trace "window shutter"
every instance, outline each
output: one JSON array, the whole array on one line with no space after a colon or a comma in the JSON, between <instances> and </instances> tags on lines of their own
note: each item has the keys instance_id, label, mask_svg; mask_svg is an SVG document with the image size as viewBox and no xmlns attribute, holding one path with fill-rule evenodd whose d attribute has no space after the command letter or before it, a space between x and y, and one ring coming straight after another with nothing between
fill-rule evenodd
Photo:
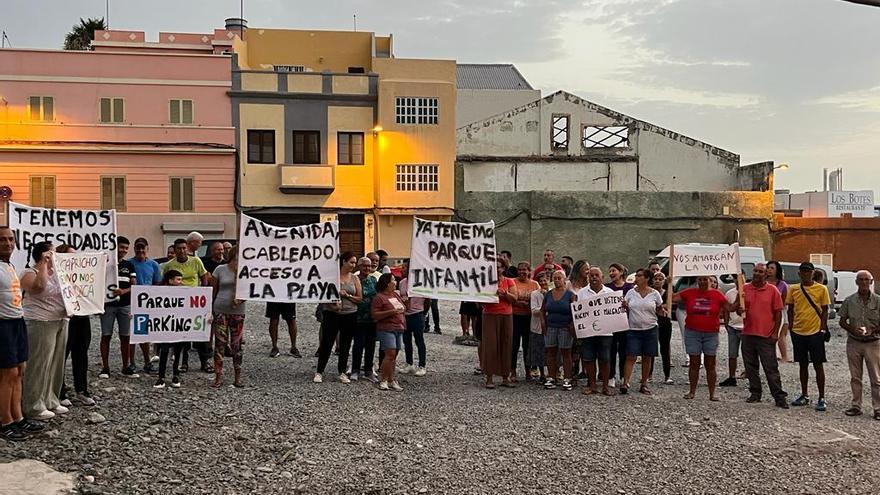
<instances>
[{"instance_id":1,"label":"window shutter","mask_svg":"<svg viewBox=\"0 0 880 495\"><path fill-rule=\"evenodd\" d=\"M192 100L182 100L181 104L182 106L182 113L181 122L187 124L193 124L193 104Z\"/></svg>"},{"instance_id":2,"label":"window shutter","mask_svg":"<svg viewBox=\"0 0 880 495\"><path fill-rule=\"evenodd\" d=\"M100 98L100 122L105 123L111 122L111 103L109 98Z\"/></svg>"},{"instance_id":3,"label":"window shutter","mask_svg":"<svg viewBox=\"0 0 880 495\"><path fill-rule=\"evenodd\" d=\"M29 112L30 120L40 120L41 107L40 109L41 102L41 98L32 96L33 97L29 97Z\"/></svg>"},{"instance_id":4,"label":"window shutter","mask_svg":"<svg viewBox=\"0 0 880 495\"><path fill-rule=\"evenodd\" d=\"M184 211L194 211L194 182L193 178L183 178L183 207Z\"/></svg>"},{"instance_id":5,"label":"window shutter","mask_svg":"<svg viewBox=\"0 0 880 495\"><path fill-rule=\"evenodd\" d=\"M118 177L114 179L115 185L114 208L121 211L126 211L126 200L125 181L125 177Z\"/></svg>"},{"instance_id":6,"label":"window shutter","mask_svg":"<svg viewBox=\"0 0 880 495\"><path fill-rule=\"evenodd\" d=\"M42 102L43 106L43 121L54 121L54 97L44 97Z\"/></svg>"},{"instance_id":7,"label":"window shutter","mask_svg":"<svg viewBox=\"0 0 880 495\"><path fill-rule=\"evenodd\" d=\"M175 124L180 124L180 100L172 99L170 102L170 107L169 111L170 117L170 123Z\"/></svg>"},{"instance_id":8,"label":"window shutter","mask_svg":"<svg viewBox=\"0 0 880 495\"><path fill-rule=\"evenodd\" d=\"M113 101L113 123L119 123L124 122L124 100L121 98L114 98Z\"/></svg>"},{"instance_id":9,"label":"window shutter","mask_svg":"<svg viewBox=\"0 0 880 495\"><path fill-rule=\"evenodd\" d=\"M176 178L170 178L170 201L171 205L170 207L171 211L181 211L180 184L180 179Z\"/></svg>"}]
</instances>

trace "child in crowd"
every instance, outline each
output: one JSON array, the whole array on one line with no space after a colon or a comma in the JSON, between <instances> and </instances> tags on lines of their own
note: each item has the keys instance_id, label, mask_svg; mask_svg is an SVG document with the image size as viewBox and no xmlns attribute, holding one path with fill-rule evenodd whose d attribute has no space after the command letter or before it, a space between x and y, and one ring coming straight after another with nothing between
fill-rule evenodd
<instances>
[{"instance_id":1,"label":"child in crowd","mask_svg":"<svg viewBox=\"0 0 880 495\"><path fill-rule=\"evenodd\" d=\"M166 387L165 380L169 350L173 349L174 353L173 368L171 387L177 388L181 387L179 367L182 352L186 343L184 342L177 342L173 343L163 343L159 344L159 376L153 387L157 389L162 389ZM182 273L176 270L169 270L163 275L162 285L171 286L182 286Z\"/></svg>"}]
</instances>

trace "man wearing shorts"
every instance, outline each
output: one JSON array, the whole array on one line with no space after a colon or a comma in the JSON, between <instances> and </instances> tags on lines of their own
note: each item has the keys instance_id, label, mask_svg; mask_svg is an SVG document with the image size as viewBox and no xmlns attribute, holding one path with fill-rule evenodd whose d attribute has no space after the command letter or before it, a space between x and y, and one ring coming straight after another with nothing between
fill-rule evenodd
<instances>
[{"instance_id":1,"label":"man wearing shorts","mask_svg":"<svg viewBox=\"0 0 880 495\"><path fill-rule=\"evenodd\" d=\"M580 358L587 375L588 384L582 393L586 395L591 395L597 393L596 366L596 361L600 362L599 367L598 379L603 382L602 393L608 397L616 394L609 385L611 348L613 338L610 334L579 339ZM590 268L588 277L589 285L579 290L577 294L578 300L585 299L592 296L614 292L611 288L605 286L603 282L604 278L602 270L597 265Z\"/></svg>"},{"instance_id":2,"label":"man wearing shorts","mask_svg":"<svg viewBox=\"0 0 880 495\"><path fill-rule=\"evenodd\" d=\"M109 354L110 344L113 333L114 324L118 325L118 333L120 341L120 351L122 359L122 375L133 378L139 378L132 363L133 351L130 345L130 314L131 286L136 283L136 272L133 264L125 259L131 243L125 236L118 236L117 241L118 286L113 290L111 297L105 303L104 313L100 317L102 334L100 344L100 351L102 362L102 368L99 378L109 378Z\"/></svg>"},{"instance_id":3,"label":"man wearing shorts","mask_svg":"<svg viewBox=\"0 0 880 495\"><path fill-rule=\"evenodd\" d=\"M812 361L815 370L817 387L819 396L815 407L816 411L826 411L826 406L824 394L825 384L824 364L826 360L825 339L828 334L827 318L830 300L827 288L813 281L814 264L804 261L799 268L800 284L790 285L785 301L791 326L791 337L795 360L800 366L801 395L792 402L792 406L804 406L810 403L808 392L809 365Z\"/></svg>"},{"instance_id":4,"label":"man wearing shorts","mask_svg":"<svg viewBox=\"0 0 880 495\"><path fill-rule=\"evenodd\" d=\"M296 345L297 336L296 307L295 303L267 302L265 316L270 319L269 326L269 330L272 346L270 357L277 357L280 353L278 346L278 326L282 318L287 324L291 345L289 353L296 358L302 358L301 354Z\"/></svg>"},{"instance_id":5,"label":"man wearing shorts","mask_svg":"<svg viewBox=\"0 0 880 495\"><path fill-rule=\"evenodd\" d=\"M24 440L27 434L44 429L41 425L27 421L23 416L21 404L22 394L22 378L28 355L28 340L21 302L22 296L20 281L14 268L9 262L15 247L14 233L9 227L0 227L0 438L10 441Z\"/></svg>"}]
</instances>

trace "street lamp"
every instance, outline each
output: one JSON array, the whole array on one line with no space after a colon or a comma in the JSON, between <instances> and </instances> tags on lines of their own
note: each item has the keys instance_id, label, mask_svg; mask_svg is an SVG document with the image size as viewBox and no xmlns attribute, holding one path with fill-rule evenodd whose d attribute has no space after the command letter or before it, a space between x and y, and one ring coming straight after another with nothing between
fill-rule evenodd
<instances>
[{"instance_id":1,"label":"street lamp","mask_svg":"<svg viewBox=\"0 0 880 495\"><path fill-rule=\"evenodd\" d=\"M790 165L787 163L783 163L779 165L774 167L774 170L786 170L790 168Z\"/></svg>"}]
</instances>

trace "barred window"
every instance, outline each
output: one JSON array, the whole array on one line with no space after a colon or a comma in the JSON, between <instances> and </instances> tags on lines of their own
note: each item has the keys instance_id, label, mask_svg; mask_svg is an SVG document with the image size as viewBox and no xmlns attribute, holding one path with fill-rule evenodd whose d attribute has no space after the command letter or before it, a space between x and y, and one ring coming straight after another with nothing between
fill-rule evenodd
<instances>
[{"instance_id":1,"label":"barred window","mask_svg":"<svg viewBox=\"0 0 880 495\"><path fill-rule=\"evenodd\" d=\"M628 139L628 126L587 126L583 128L583 146L586 148L625 148L629 146Z\"/></svg>"},{"instance_id":2,"label":"barred window","mask_svg":"<svg viewBox=\"0 0 880 495\"><path fill-rule=\"evenodd\" d=\"M396 191L438 191L438 170L439 166L435 164L409 164L405 165L396 165Z\"/></svg>"},{"instance_id":3,"label":"barred window","mask_svg":"<svg viewBox=\"0 0 880 495\"><path fill-rule=\"evenodd\" d=\"M438 98L432 97L396 97L396 123L401 124L438 124L438 109L439 107Z\"/></svg>"},{"instance_id":4,"label":"barred window","mask_svg":"<svg viewBox=\"0 0 880 495\"><path fill-rule=\"evenodd\" d=\"M562 150L567 150L569 146L569 115L552 115L552 148Z\"/></svg>"}]
</instances>

